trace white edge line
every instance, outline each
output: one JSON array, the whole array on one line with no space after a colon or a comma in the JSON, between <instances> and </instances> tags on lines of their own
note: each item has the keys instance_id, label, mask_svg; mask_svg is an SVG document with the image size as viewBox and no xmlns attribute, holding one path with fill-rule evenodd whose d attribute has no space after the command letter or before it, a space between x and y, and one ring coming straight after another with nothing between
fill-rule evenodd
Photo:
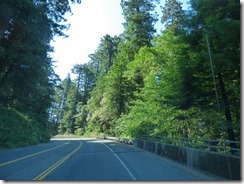
<instances>
[{"instance_id":1,"label":"white edge line","mask_svg":"<svg viewBox=\"0 0 244 184\"><path fill-rule=\"evenodd\" d=\"M133 180L136 180L135 176L134 176L124 163L114 151L104 143L103 142L99 142L101 143L111 151L120 162L131 177Z\"/></svg>"}]
</instances>

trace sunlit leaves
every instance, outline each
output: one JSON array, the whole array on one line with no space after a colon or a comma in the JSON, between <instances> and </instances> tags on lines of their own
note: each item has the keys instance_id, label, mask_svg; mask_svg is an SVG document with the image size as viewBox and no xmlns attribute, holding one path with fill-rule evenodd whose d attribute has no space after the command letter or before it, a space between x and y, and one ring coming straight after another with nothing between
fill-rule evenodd
<instances>
[{"instance_id":1,"label":"sunlit leaves","mask_svg":"<svg viewBox=\"0 0 244 184\"><path fill-rule=\"evenodd\" d=\"M166 24L166 29L154 37L154 25L157 15L153 13L156 1L136 0L123 0L121 3L125 20L124 27L126 31L119 37L104 36L95 53L90 55L90 65L96 78L96 83L90 94L87 104L79 103L75 117L76 133L81 135L85 131L107 134L117 136L135 137L140 134L155 135L174 137L189 137L213 139L229 139L227 131L232 129L235 134L239 135L240 110L239 106L240 100L240 68L239 17L238 1L228 0L219 1L203 0L192 0L191 4L193 9L187 12L182 10L181 3L176 0L167 0L163 11L162 22ZM214 62L214 68L216 72L217 90L213 84L213 78L209 62L209 55L206 40L206 34L209 39L211 52ZM221 94L218 98L222 111L218 113L215 92ZM226 114L234 120L232 124L230 122L231 118L226 118ZM62 123L60 128L66 128ZM71 114L67 113L67 117Z\"/></svg>"}]
</instances>

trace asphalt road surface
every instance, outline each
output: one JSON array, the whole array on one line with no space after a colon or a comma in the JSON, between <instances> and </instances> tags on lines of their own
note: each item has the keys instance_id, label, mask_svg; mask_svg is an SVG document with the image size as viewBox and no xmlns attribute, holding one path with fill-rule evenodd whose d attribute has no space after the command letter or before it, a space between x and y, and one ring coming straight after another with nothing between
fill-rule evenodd
<instances>
[{"instance_id":1,"label":"asphalt road surface","mask_svg":"<svg viewBox=\"0 0 244 184\"><path fill-rule=\"evenodd\" d=\"M78 140L71 139L55 140L51 140L50 143L43 144L16 149L6 150L0 151L0 180L10 181L33 180L51 180L55 181L59 180L66 181L98 181L109 181L107 180L117 181L124 180L129 181L136 180L151 181L156 180L167 181L172 180L176 181L183 180L192 180L196 181L209 180L219 180L219 178L199 172L172 161L142 150L132 145L128 145L106 140L88 139L83 138Z\"/></svg>"}]
</instances>

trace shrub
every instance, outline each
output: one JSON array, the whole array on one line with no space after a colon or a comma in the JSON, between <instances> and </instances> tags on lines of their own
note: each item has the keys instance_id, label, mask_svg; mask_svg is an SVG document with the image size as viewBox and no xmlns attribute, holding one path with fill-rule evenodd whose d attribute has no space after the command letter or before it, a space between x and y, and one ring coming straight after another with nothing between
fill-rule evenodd
<instances>
[{"instance_id":1,"label":"shrub","mask_svg":"<svg viewBox=\"0 0 244 184\"><path fill-rule=\"evenodd\" d=\"M47 131L43 127L37 126L38 124L35 119L32 119L28 116L13 109L1 108L0 109L0 148L12 148L30 145L36 144L40 142L46 142L50 140L50 136Z\"/></svg>"}]
</instances>

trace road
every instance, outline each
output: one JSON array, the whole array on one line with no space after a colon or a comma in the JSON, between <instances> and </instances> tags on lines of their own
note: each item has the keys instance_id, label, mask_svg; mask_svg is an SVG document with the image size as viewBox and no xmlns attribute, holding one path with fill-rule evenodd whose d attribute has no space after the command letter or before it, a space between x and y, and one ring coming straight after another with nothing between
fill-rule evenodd
<instances>
[{"instance_id":1,"label":"road","mask_svg":"<svg viewBox=\"0 0 244 184\"><path fill-rule=\"evenodd\" d=\"M136 180L151 181L156 180L167 181L172 180L176 181L183 180L192 180L196 181L209 180L220 180L217 178L194 170L172 161L142 150L132 145L128 145L106 140L100 140L88 138L84 138L77 140L72 139L60 140L51 140L49 143L9 150L4 150L0 151L0 179L5 181L38 180L51 180L55 181L59 180L66 181L75 181L80 180L88 181L93 180L106 181L110 180L115 181L123 180L127 181Z\"/></svg>"}]
</instances>

